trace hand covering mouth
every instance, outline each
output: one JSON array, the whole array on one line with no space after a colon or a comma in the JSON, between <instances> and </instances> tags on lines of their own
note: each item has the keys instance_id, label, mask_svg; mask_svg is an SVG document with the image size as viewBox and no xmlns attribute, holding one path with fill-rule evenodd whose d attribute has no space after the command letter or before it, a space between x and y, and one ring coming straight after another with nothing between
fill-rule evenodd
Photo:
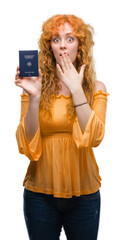
<instances>
[{"instance_id":1,"label":"hand covering mouth","mask_svg":"<svg viewBox=\"0 0 124 240\"><path fill-rule=\"evenodd\" d=\"M63 52L62 54L61 52L59 56L61 56L65 53L69 56L69 54L65 52Z\"/></svg>"}]
</instances>

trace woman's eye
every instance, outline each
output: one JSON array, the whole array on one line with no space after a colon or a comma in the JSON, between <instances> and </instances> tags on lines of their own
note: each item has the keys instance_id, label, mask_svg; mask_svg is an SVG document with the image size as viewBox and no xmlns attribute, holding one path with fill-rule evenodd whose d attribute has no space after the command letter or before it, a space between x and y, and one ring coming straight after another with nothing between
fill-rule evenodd
<instances>
[{"instance_id":1,"label":"woman's eye","mask_svg":"<svg viewBox=\"0 0 124 240\"><path fill-rule=\"evenodd\" d=\"M59 42L57 41L60 39L56 38L52 40L55 42Z\"/></svg>"},{"instance_id":2,"label":"woman's eye","mask_svg":"<svg viewBox=\"0 0 124 240\"><path fill-rule=\"evenodd\" d=\"M67 41L72 42L74 39L72 37L68 37L67 40ZM54 37L53 42L57 43L59 40L59 38L55 38Z\"/></svg>"},{"instance_id":3,"label":"woman's eye","mask_svg":"<svg viewBox=\"0 0 124 240\"><path fill-rule=\"evenodd\" d=\"M74 40L73 39L72 37L68 37L69 42Z\"/></svg>"}]
</instances>

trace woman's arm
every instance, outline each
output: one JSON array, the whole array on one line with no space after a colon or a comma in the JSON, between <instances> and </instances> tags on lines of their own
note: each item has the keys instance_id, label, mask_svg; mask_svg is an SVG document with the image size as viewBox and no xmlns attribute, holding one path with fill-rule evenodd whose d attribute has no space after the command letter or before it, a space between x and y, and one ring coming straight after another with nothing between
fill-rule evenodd
<instances>
[{"instance_id":1,"label":"woman's arm","mask_svg":"<svg viewBox=\"0 0 124 240\"><path fill-rule=\"evenodd\" d=\"M83 131L85 131L85 128L89 119L90 115L92 111L92 110L89 104L87 104L89 103L82 105L75 108L76 110L76 111L80 125ZM77 105L81 103L87 102L87 99L82 88L82 87L79 88L72 92L72 96L74 105ZM106 92L106 88L104 84L102 82L98 81L96 81L96 91L103 90L101 91Z\"/></svg>"},{"instance_id":2,"label":"woman's arm","mask_svg":"<svg viewBox=\"0 0 124 240\"><path fill-rule=\"evenodd\" d=\"M19 153L24 154L32 161L38 161L40 156L41 156L42 152L42 139L40 131L40 127L39 124L35 134L33 132L32 138L29 139L27 134L27 138L26 136L26 130L28 129L25 129L25 118L28 110L29 104L29 96L24 90L23 93L21 96L21 112L20 121L16 131L16 136L19 152ZM32 117L31 115L31 119L33 119ZM28 137L28 141L27 139ZM30 140L30 144L29 142ZM34 116L34 113L33 114ZM32 129L31 130L32 132Z\"/></svg>"},{"instance_id":3,"label":"woman's arm","mask_svg":"<svg viewBox=\"0 0 124 240\"><path fill-rule=\"evenodd\" d=\"M41 70L39 68L39 73L38 77L35 78L31 77L26 77L20 78L20 71L19 66L17 66L15 78L15 84L23 89L23 94L28 94L29 96L29 103L27 112L24 120L25 133L27 140L28 145L32 139L37 131L39 122L39 106L41 94L42 78Z\"/></svg>"},{"instance_id":4,"label":"woman's arm","mask_svg":"<svg viewBox=\"0 0 124 240\"><path fill-rule=\"evenodd\" d=\"M39 116L39 106L40 98L35 96L36 97L32 96L29 96L29 102L28 109L26 114L24 124L25 122L25 132L28 144L30 143L36 132L38 128ZM23 88L23 94L27 94L27 93Z\"/></svg>"},{"instance_id":5,"label":"woman's arm","mask_svg":"<svg viewBox=\"0 0 124 240\"><path fill-rule=\"evenodd\" d=\"M38 128L39 120L39 107L40 99L35 96L36 97L32 96L29 96L29 103L27 112L25 118L24 122L25 126L25 132L28 144L30 143L36 132Z\"/></svg>"}]
</instances>

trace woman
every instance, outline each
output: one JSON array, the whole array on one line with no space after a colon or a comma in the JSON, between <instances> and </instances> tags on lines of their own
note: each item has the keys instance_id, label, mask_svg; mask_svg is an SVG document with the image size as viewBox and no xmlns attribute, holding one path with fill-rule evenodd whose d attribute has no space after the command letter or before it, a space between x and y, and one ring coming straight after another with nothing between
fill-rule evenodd
<instances>
[{"instance_id":1,"label":"woman","mask_svg":"<svg viewBox=\"0 0 124 240\"><path fill-rule=\"evenodd\" d=\"M58 240L63 225L68 240L97 240L100 210L100 194L101 178L99 174L99 169L92 148L98 146L101 142L104 136L105 128L105 121L108 95L105 84L96 79L93 63L92 48L94 44L93 39L93 27L74 15L55 15L47 20L42 27L42 33L38 42L40 50L39 55L39 76L36 78L19 78L19 67L17 67L17 72L15 78L15 84L23 89L21 96L21 118L16 133L17 142L20 153L24 154L29 158L30 162L23 184L24 188L24 215L27 228L30 239L49 239Z\"/></svg>"}]
</instances>

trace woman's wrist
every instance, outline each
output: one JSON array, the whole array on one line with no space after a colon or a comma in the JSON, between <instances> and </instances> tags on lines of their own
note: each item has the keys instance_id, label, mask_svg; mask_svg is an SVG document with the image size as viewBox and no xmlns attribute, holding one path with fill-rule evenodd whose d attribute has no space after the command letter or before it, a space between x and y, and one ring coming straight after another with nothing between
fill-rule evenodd
<instances>
[{"instance_id":1,"label":"woman's wrist","mask_svg":"<svg viewBox=\"0 0 124 240\"><path fill-rule=\"evenodd\" d=\"M40 102L41 95L37 95L33 96L34 95L29 95L29 102L39 104Z\"/></svg>"}]
</instances>

